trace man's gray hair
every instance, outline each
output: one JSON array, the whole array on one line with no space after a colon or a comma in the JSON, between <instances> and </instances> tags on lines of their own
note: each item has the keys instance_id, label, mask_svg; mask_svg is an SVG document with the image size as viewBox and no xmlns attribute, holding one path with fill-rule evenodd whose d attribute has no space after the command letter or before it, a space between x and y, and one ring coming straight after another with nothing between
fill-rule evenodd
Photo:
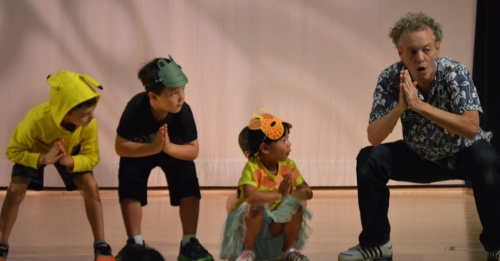
<instances>
[{"instance_id":1,"label":"man's gray hair","mask_svg":"<svg viewBox=\"0 0 500 261\"><path fill-rule=\"evenodd\" d=\"M414 32L424 30L428 28L433 32L434 40L436 42L442 42L443 34L441 24L437 22L432 18L421 12L418 13L408 13L404 16L400 18L400 20L395 23L394 27L390 28L389 36L392 40L396 47L401 47L401 39L402 35L406 32Z\"/></svg>"}]
</instances>

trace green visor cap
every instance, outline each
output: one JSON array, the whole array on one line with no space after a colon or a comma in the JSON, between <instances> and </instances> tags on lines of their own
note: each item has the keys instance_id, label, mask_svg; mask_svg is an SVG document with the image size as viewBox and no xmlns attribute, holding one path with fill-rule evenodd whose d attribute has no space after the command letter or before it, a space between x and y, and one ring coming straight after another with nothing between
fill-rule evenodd
<instances>
[{"instance_id":1,"label":"green visor cap","mask_svg":"<svg viewBox=\"0 0 500 261\"><path fill-rule=\"evenodd\" d=\"M159 81L161 81L163 85L169 88L177 88L185 85L189 82L186 76L182 71L179 65L178 66L169 54L170 64L164 59L159 59L157 63L159 70Z\"/></svg>"}]
</instances>

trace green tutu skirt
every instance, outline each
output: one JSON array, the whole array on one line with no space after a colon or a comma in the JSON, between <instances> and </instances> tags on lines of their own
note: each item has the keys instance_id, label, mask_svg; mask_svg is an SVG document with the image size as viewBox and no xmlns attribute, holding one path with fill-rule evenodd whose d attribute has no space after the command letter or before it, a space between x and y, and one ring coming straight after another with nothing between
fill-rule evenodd
<instances>
[{"instance_id":1,"label":"green tutu skirt","mask_svg":"<svg viewBox=\"0 0 500 261\"><path fill-rule=\"evenodd\" d=\"M301 204L299 200L287 196L281 203L279 207L274 210L270 211L266 204L262 205L265 209L262 229L257 238L254 245L255 248L256 260L275 260L281 256L284 239L282 234L274 238L270 233L268 227L273 221L281 223L287 222L291 216L296 213L298 207L302 207L303 215L303 219L298 237L296 242L294 248L299 250L303 249L312 231L308 223L311 219L312 215L310 211ZM220 257L223 260L235 261L244 249L244 232L246 229L243 221L249 206L245 201L235 210L229 213L226 220L222 237Z\"/></svg>"}]
</instances>

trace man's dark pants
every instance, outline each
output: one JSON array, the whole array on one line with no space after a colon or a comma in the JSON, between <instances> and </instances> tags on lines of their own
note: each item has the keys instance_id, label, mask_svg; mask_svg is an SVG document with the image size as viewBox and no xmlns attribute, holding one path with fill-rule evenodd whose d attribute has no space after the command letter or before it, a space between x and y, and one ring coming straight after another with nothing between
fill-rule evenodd
<instances>
[{"instance_id":1,"label":"man's dark pants","mask_svg":"<svg viewBox=\"0 0 500 261\"><path fill-rule=\"evenodd\" d=\"M421 183L429 183L439 181L457 179L470 180L473 189L476 206L483 230L480 236L480 240L486 251L493 251L500 248L500 158L491 144L484 140L480 140L457 154L457 164L454 170L445 169L430 161L422 159L415 153L411 151L404 141L399 141L391 143L386 143L376 147L370 146L361 150L357 158L357 175L358 201L363 229L359 237L360 244L364 247L372 247L382 245L390 239L390 224L388 218L389 199L390 193L386 185L390 179L394 180Z\"/></svg>"}]
</instances>

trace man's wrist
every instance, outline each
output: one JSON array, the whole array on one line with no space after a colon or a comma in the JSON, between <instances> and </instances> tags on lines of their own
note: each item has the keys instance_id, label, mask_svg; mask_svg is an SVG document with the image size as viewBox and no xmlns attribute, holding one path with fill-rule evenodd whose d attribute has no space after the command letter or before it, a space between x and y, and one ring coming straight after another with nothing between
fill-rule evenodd
<instances>
[{"instance_id":1,"label":"man's wrist","mask_svg":"<svg viewBox=\"0 0 500 261\"><path fill-rule=\"evenodd\" d=\"M397 114L400 116L405 112L407 108L406 108L403 106L399 104L396 106Z\"/></svg>"}]
</instances>

